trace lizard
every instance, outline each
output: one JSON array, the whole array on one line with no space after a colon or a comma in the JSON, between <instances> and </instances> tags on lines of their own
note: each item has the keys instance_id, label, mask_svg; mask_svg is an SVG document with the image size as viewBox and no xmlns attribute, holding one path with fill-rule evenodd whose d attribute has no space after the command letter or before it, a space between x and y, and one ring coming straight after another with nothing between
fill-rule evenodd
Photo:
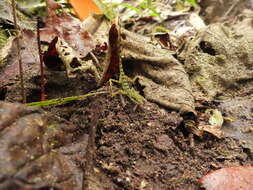
<instances>
[{"instance_id":1,"label":"lizard","mask_svg":"<svg viewBox=\"0 0 253 190\"><path fill-rule=\"evenodd\" d=\"M129 86L128 82L134 82L135 79L130 79L124 72L122 63L120 60L119 67L119 80L110 79L109 82L111 87L112 86L112 82L120 83L121 89L114 93L111 94L114 96L118 94L123 94L127 96L130 100L137 104L142 104L144 101L144 97L139 94L135 89Z\"/></svg>"},{"instance_id":2,"label":"lizard","mask_svg":"<svg viewBox=\"0 0 253 190\"><path fill-rule=\"evenodd\" d=\"M129 78L125 73L123 67L121 53L121 48L122 50L121 43L121 38L122 38L121 34L121 30L119 22L119 17L117 16L114 21L114 22L111 27L109 33L109 44L108 57L110 57L106 60L108 61L107 66L104 72L103 76L100 81L100 85L107 80L109 80L109 83L111 90L113 82L117 83L120 85L121 89L116 92L112 93L112 97L118 94L122 94L127 96L131 101L137 104L142 104L145 100L143 96L142 96L133 88L129 86L128 82L132 82L132 83L136 80L136 76L134 79ZM113 74L115 74L116 69L119 73L119 79L117 80L109 78L113 75L108 72L114 72ZM118 68L114 69L115 65L119 67ZM111 41L110 38L114 38ZM114 70L114 71L110 71L110 69ZM113 51L118 51L116 52L111 52ZM112 66L111 64L116 64Z\"/></svg>"}]
</instances>

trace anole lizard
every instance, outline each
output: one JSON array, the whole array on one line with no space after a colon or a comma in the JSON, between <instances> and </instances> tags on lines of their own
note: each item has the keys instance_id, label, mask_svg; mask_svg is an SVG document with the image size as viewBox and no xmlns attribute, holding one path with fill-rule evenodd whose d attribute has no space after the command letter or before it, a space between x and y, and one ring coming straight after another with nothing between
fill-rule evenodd
<instances>
[{"instance_id":1,"label":"anole lizard","mask_svg":"<svg viewBox=\"0 0 253 190\"><path fill-rule=\"evenodd\" d=\"M137 104L142 104L145 100L135 89L130 87L128 83L129 81L133 83L134 79L130 79L127 75L125 75L123 68L121 56L121 48L122 50L121 41L122 38L121 33L121 28L119 22L119 17L117 16L114 21L109 31L109 46L107 60L108 64L106 68L102 78L100 81L100 85L108 79L111 87L113 82L120 84L121 88L121 89L114 93L113 94L112 92L113 96L119 94L123 94L129 97L130 100ZM109 79L109 78L111 77L110 73L110 69L114 69L114 71L117 70L119 73L119 80ZM119 67L117 68L115 69L115 67Z\"/></svg>"}]
</instances>

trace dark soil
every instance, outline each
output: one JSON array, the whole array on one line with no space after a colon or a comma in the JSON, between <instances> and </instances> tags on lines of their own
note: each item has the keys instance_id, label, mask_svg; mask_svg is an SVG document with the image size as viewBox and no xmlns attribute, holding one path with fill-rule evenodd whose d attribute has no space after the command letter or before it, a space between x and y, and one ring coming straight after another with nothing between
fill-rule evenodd
<instances>
[{"instance_id":1,"label":"dark soil","mask_svg":"<svg viewBox=\"0 0 253 190\"><path fill-rule=\"evenodd\" d=\"M195 146L190 146L189 134L183 124L183 119L177 112L169 112L151 103L146 103L138 107L123 97L127 104L124 108L119 97L112 97L109 95L101 95L85 100L54 107L47 110L79 126L88 132L88 128L90 119L89 116L95 113L99 115L97 126L92 126L96 129L95 140L95 151L92 162L95 168L104 174L113 185L110 189L182 189L186 190L191 189L200 189L199 178L211 170L233 165L248 165L252 163L252 156L234 140L229 138L221 139L217 139L211 136L205 136L203 139L195 138ZM102 187L104 182L100 181Z\"/></svg>"},{"instance_id":2,"label":"dark soil","mask_svg":"<svg viewBox=\"0 0 253 190\"><path fill-rule=\"evenodd\" d=\"M67 78L64 71L54 71L46 70L46 99L51 99L85 94L94 91L106 90L107 94L90 97L84 100L73 101L59 105L49 106L41 108L38 114L35 110L23 111L28 107L19 108L15 116L10 112L10 121L2 128L0 119L0 161L0 190L13 189L32 190L30 189L50 190L54 189L73 190L85 189L100 190L201 190L200 178L210 171L228 166L253 165L253 155L251 151L235 139L226 137L220 139L208 133L201 137L193 134L186 126L187 116L147 101L141 105L136 105L124 95L111 96L107 83L106 85L97 90L95 79L88 73L79 75L73 79ZM39 69L37 64L25 69L25 79L27 102L39 101L40 95L40 88ZM0 100L11 102L21 102L19 82L14 78L0 85ZM217 102L206 102L200 99L196 101L196 112L212 108L216 108L221 104ZM35 127L43 112L46 122L38 129L30 126L29 118L34 122ZM237 91L237 96L252 96L252 86L245 86L245 90ZM12 145L19 154L9 155ZM50 123L59 123L60 129L54 129ZM34 140L32 134L39 134L41 138ZM28 114L35 114L36 118L31 117L24 119ZM212 13L210 17L206 17L207 21L211 23ZM0 114L6 112L5 111L0 105ZM50 145L50 139L58 140ZM51 175L53 183L46 178ZM23 119L19 127L18 118ZM15 158L21 155L24 160ZM35 155L36 159L26 157ZM9 156L15 159L9 162ZM19 143L26 146L18 147ZM253 111L247 108L247 113ZM11 164L5 167L5 163ZM11 172L5 172L10 168ZM44 181L39 185L38 181ZM236 109L241 111L242 107ZM226 110L226 106L221 108ZM50 146L45 148L45 144ZM115 86L114 91L118 90Z\"/></svg>"}]
</instances>

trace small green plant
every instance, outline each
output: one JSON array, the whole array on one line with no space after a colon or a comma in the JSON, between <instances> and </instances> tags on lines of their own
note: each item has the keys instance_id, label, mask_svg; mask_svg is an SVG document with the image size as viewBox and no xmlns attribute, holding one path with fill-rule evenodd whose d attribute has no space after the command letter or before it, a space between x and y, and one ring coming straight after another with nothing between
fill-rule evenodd
<instances>
[{"instance_id":1,"label":"small green plant","mask_svg":"<svg viewBox=\"0 0 253 190\"><path fill-rule=\"evenodd\" d=\"M8 29L4 29L0 27L0 68L5 65L6 61L6 58L8 54L8 51L11 46L11 44L7 42L11 39L11 40L14 39L10 37L11 35L9 30Z\"/></svg>"},{"instance_id":2,"label":"small green plant","mask_svg":"<svg viewBox=\"0 0 253 190\"><path fill-rule=\"evenodd\" d=\"M107 19L112 20L114 17L115 19L116 14L115 10L112 6L111 3L105 3L100 0L93 0L93 1L99 8L104 14L107 18Z\"/></svg>"},{"instance_id":3,"label":"small green plant","mask_svg":"<svg viewBox=\"0 0 253 190\"><path fill-rule=\"evenodd\" d=\"M7 29L3 29L1 26L0 28L0 50L3 48L8 40L8 39L11 35L9 30Z\"/></svg>"},{"instance_id":4,"label":"small green plant","mask_svg":"<svg viewBox=\"0 0 253 190\"><path fill-rule=\"evenodd\" d=\"M155 9L152 4L152 0L144 0L139 3L136 7L131 5L127 3L105 3L100 0L93 0L94 4L95 2L96 4L109 20L111 20L116 17L117 11L117 7L122 6L126 8L130 9L134 11L138 14L141 15L144 9L149 11L149 16L160 16L160 14L156 11L156 7Z\"/></svg>"},{"instance_id":5,"label":"small green plant","mask_svg":"<svg viewBox=\"0 0 253 190\"><path fill-rule=\"evenodd\" d=\"M150 16L160 16L160 15L153 6L152 4L152 0L144 0L138 5L143 9L148 9L150 12Z\"/></svg>"},{"instance_id":6,"label":"small green plant","mask_svg":"<svg viewBox=\"0 0 253 190\"><path fill-rule=\"evenodd\" d=\"M197 9L199 9L199 5L197 4L197 0L176 0L176 10L188 10L191 6Z\"/></svg>"}]
</instances>

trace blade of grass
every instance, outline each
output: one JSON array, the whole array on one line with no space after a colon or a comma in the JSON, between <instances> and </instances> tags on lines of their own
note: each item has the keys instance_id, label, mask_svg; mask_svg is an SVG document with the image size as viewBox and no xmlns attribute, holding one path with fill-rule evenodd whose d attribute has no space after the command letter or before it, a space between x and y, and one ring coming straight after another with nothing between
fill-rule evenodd
<instances>
[{"instance_id":1,"label":"blade of grass","mask_svg":"<svg viewBox=\"0 0 253 190\"><path fill-rule=\"evenodd\" d=\"M147 6L150 7L151 7L152 1L153 0L147 0Z\"/></svg>"},{"instance_id":2,"label":"blade of grass","mask_svg":"<svg viewBox=\"0 0 253 190\"><path fill-rule=\"evenodd\" d=\"M99 92L89 93L84 95L76 96L61 98L54 99L38 102L27 103L26 106L35 106L40 107L44 106L53 105L59 104L71 101L84 99L88 97L94 96L102 94L105 94L109 92L106 91L103 91Z\"/></svg>"},{"instance_id":3,"label":"blade of grass","mask_svg":"<svg viewBox=\"0 0 253 190\"><path fill-rule=\"evenodd\" d=\"M115 18L116 13L115 12L113 9L113 8L102 2L100 1L102 0L92 0L104 14L109 20L113 20L111 19Z\"/></svg>"},{"instance_id":4,"label":"blade of grass","mask_svg":"<svg viewBox=\"0 0 253 190\"><path fill-rule=\"evenodd\" d=\"M139 14L141 14L142 10L141 12L141 9L134 7L126 3L112 3L112 5L117 6L122 6L130 9L134 11Z\"/></svg>"}]
</instances>

